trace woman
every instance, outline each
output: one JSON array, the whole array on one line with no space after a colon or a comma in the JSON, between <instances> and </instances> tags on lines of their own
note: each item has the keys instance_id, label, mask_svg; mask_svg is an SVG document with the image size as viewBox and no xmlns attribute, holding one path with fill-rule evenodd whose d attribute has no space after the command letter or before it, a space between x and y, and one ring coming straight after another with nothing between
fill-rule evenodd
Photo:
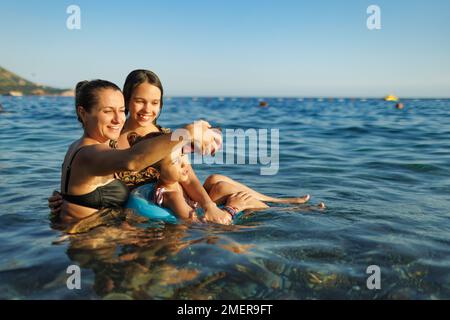
<instances>
[{"instance_id":1,"label":"woman","mask_svg":"<svg viewBox=\"0 0 450 320\"><path fill-rule=\"evenodd\" d=\"M128 197L129 190L123 182L115 178L114 173L121 171L139 171L151 165L169 155L173 148L180 147L180 144L195 143L202 147L202 152L216 148L221 138L211 132L211 127L207 122L203 121L184 127L192 138L192 141L172 141L171 134L164 134L155 139L139 142L131 148L121 150L110 147L110 141L118 140L125 121L125 107L124 98L119 88L113 83L103 80L94 80L77 83L75 103L77 116L83 127L83 135L69 147L62 165L61 186L63 200L59 217L61 222L69 224L89 216L103 208L115 208L123 206ZM203 134L194 137L194 128L196 124Z\"/></svg>"}]
</instances>

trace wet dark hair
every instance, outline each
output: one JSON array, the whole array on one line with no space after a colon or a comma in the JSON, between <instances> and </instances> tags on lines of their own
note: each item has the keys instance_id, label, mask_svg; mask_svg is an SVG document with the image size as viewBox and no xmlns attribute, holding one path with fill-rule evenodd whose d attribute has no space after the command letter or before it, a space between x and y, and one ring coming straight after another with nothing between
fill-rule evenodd
<instances>
[{"instance_id":1,"label":"wet dark hair","mask_svg":"<svg viewBox=\"0 0 450 320\"><path fill-rule=\"evenodd\" d=\"M147 83L155 86L160 89L161 93L160 108L162 111L163 103L163 87L161 82L158 76L153 72L149 70L138 69L129 73L126 79L123 88L123 92L125 101L126 115L129 111L129 105L133 91L137 88L136 87L143 83ZM161 111L160 112L155 120L154 119L154 124L156 124L156 121L161 113Z\"/></svg>"},{"instance_id":2,"label":"wet dark hair","mask_svg":"<svg viewBox=\"0 0 450 320\"><path fill-rule=\"evenodd\" d=\"M78 121L82 122L81 118L78 113L77 106L82 106L89 113L98 101L98 91L105 89L111 89L116 90L121 92L120 88L115 84L106 80L96 79L97 80L86 81L88 80L78 82L75 89L75 105Z\"/></svg>"}]
</instances>

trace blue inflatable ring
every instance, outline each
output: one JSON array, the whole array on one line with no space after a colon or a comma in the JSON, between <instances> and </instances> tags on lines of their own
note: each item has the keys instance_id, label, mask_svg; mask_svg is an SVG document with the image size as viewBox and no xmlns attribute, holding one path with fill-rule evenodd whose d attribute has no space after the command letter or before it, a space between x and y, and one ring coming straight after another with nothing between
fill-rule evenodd
<instances>
[{"instance_id":1,"label":"blue inflatable ring","mask_svg":"<svg viewBox=\"0 0 450 320\"><path fill-rule=\"evenodd\" d=\"M151 198L154 187L153 183L148 184L135 188L130 194L128 200L125 207L133 210L140 215L144 216L151 219L164 221L169 223L176 224L178 221L174 213L167 209L161 207L155 204L149 200Z\"/></svg>"},{"instance_id":2,"label":"blue inflatable ring","mask_svg":"<svg viewBox=\"0 0 450 320\"><path fill-rule=\"evenodd\" d=\"M175 214L169 209L163 208L155 204L149 200L152 196L152 193L154 189L154 183L149 183L136 188L130 193L127 203L125 205L126 208L132 209L138 214L143 216L154 220L158 220L174 224L178 224L178 220ZM241 210L234 218L234 223L241 216L242 212ZM224 206L219 206L220 209Z\"/></svg>"}]
</instances>

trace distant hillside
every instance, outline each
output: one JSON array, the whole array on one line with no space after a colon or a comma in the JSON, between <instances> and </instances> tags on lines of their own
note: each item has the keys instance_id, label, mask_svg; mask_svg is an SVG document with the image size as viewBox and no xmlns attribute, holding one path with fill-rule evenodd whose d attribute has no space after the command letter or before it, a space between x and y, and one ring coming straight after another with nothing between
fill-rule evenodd
<instances>
[{"instance_id":1,"label":"distant hillside","mask_svg":"<svg viewBox=\"0 0 450 320\"><path fill-rule=\"evenodd\" d=\"M0 95L11 95L15 96L28 95L73 95L73 93L71 90L54 88L33 83L1 67L0 68Z\"/></svg>"}]
</instances>

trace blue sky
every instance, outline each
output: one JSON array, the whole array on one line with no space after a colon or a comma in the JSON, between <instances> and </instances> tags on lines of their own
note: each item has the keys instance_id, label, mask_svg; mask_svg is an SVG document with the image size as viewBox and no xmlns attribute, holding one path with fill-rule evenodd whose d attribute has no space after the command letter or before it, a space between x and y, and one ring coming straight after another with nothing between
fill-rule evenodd
<instances>
[{"instance_id":1,"label":"blue sky","mask_svg":"<svg viewBox=\"0 0 450 320\"><path fill-rule=\"evenodd\" d=\"M104 77L122 86L127 73L136 68L149 68L159 74L168 95L221 96L351 96L378 97L391 92L403 97L450 97L450 0L414 1L399 0L293 1L238 0L134 1L121 2L61 0L6 2L0 2L0 65L32 81L58 87L73 87L78 80ZM371 31L366 28L367 6L375 4L381 8L382 30ZM66 29L67 7L76 3L81 9L81 30Z\"/></svg>"}]
</instances>

